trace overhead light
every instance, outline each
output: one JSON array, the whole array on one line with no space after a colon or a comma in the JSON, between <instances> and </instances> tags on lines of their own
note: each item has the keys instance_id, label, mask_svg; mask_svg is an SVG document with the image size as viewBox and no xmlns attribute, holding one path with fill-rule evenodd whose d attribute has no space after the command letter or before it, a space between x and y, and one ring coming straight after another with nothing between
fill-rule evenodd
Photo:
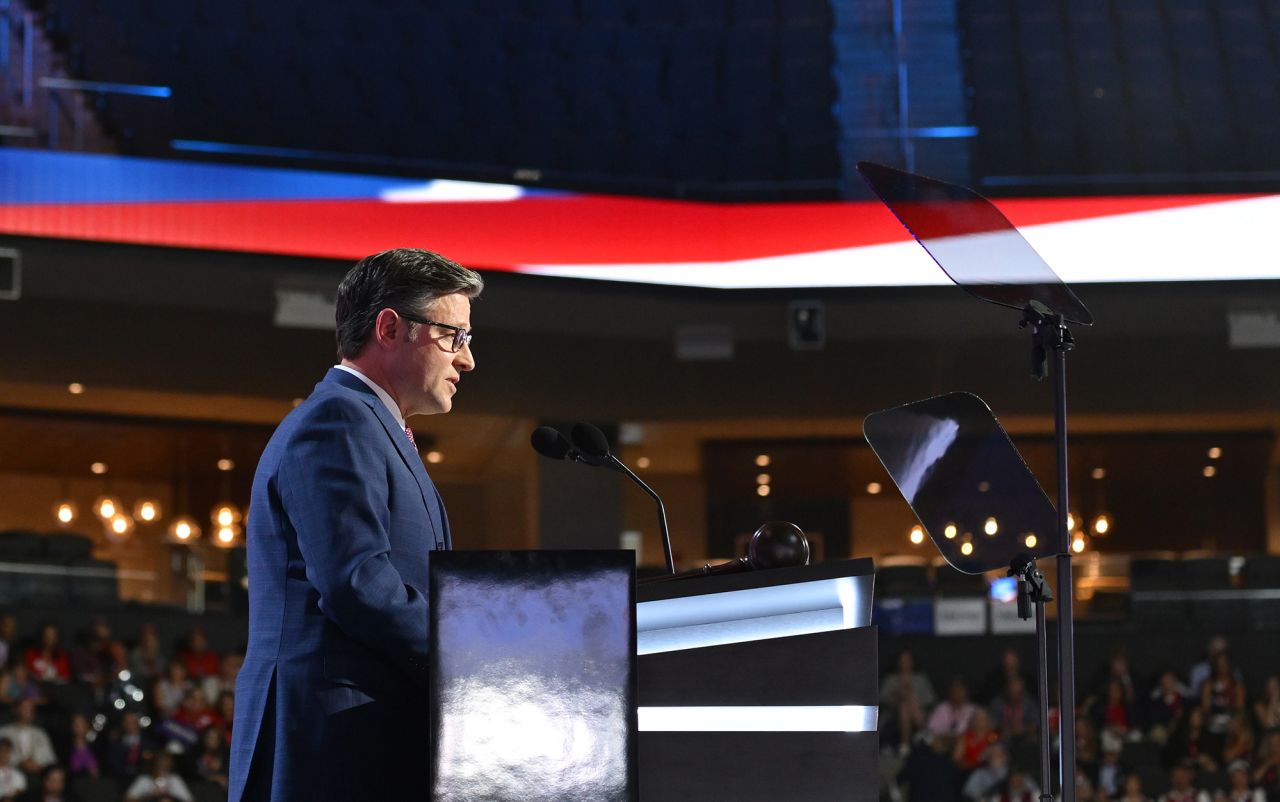
<instances>
[{"instance_id":1,"label":"overhead light","mask_svg":"<svg viewBox=\"0 0 1280 802\"><path fill-rule=\"evenodd\" d=\"M90 466L91 473L98 475L102 475L108 472L108 467L106 463L102 462L93 462Z\"/></svg>"},{"instance_id":2,"label":"overhead light","mask_svg":"<svg viewBox=\"0 0 1280 802\"><path fill-rule=\"evenodd\" d=\"M135 525L134 520L128 515L122 512L117 512L105 521L105 534L109 540L116 541L120 541L128 537L133 532Z\"/></svg>"},{"instance_id":3,"label":"overhead light","mask_svg":"<svg viewBox=\"0 0 1280 802\"><path fill-rule=\"evenodd\" d=\"M85 388L83 384L78 382L73 382L68 385L68 393L75 395L79 395L85 393Z\"/></svg>"},{"instance_id":4,"label":"overhead light","mask_svg":"<svg viewBox=\"0 0 1280 802\"><path fill-rule=\"evenodd\" d=\"M426 461L431 464L438 464L442 462L444 458L444 456L442 452L436 450L428 451L425 457Z\"/></svg>"},{"instance_id":5,"label":"overhead light","mask_svg":"<svg viewBox=\"0 0 1280 802\"><path fill-rule=\"evenodd\" d=\"M972 542L966 542L962 543L960 549L962 556L970 556L974 550L974 546Z\"/></svg>"},{"instance_id":6,"label":"overhead light","mask_svg":"<svg viewBox=\"0 0 1280 802\"><path fill-rule=\"evenodd\" d=\"M988 517L984 523L984 531L986 535L993 536L997 534L999 530L998 520L994 517Z\"/></svg>"},{"instance_id":7,"label":"overhead light","mask_svg":"<svg viewBox=\"0 0 1280 802\"><path fill-rule=\"evenodd\" d=\"M1105 478L1106 474L1105 468L1099 467L1095 467L1091 472L1091 477L1096 480L1100 480Z\"/></svg>"},{"instance_id":8,"label":"overhead light","mask_svg":"<svg viewBox=\"0 0 1280 802\"><path fill-rule=\"evenodd\" d=\"M636 464L639 469L643 470L649 468L651 463L649 458L644 456L637 458Z\"/></svg>"},{"instance_id":9,"label":"overhead light","mask_svg":"<svg viewBox=\"0 0 1280 802\"><path fill-rule=\"evenodd\" d=\"M161 517L162 511L158 502L151 499L141 499L135 504L134 511L134 518L144 523L152 523L156 521Z\"/></svg>"},{"instance_id":10,"label":"overhead light","mask_svg":"<svg viewBox=\"0 0 1280 802\"><path fill-rule=\"evenodd\" d=\"M201 530L195 519L187 515L180 515L170 523L166 535L167 540L176 543L187 543L200 538Z\"/></svg>"},{"instance_id":11,"label":"overhead light","mask_svg":"<svg viewBox=\"0 0 1280 802\"><path fill-rule=\"evenodd\" d=\"M916 525L911 528L909 536L910 542L915 545L919 545L923 543L924 539L924 532L922 526Z\"/></svg>"},{"instance_id":12,"label":"overhead light","mask_svg":"<svg viewBox=\"0 0 1280 802\"><path fill-rule=\"evenodd\" d=\"M1081 553L1084 551L1086 542L1083 534L1077 533L1073 539L1071 545L1072 552Z\"/></svg>"},{"instance_id":13,"label":"overhead light","mask_svg":"<svg viewBox=\"0 0 1280 802\"><path fill-rule=\"evenodd\" d=\"M1111 522L1109 516L1105 513L1101 513L1094 518L1091 527L1093 534L1100 536L1106 536L1111 527Z\"/></svg>"},{"instance_id":14,"label":"overhead light","mask_svg":"<svg viewBox=\"0 0 1280 802\"><path fill-rule=\"evenodd\" d=\"M61 527L66 527L72 524L78 516L78 509L74 502L68 500L64 500L54 505L54 517L57 524Z\"/></svg>"},{"instance_id":15,"label":"overhead light","mask_svg":"<svg viewBox=\"0 0 1280 802\"><path fill-rule=\"evenodd\" d=\"M1215 476L1217 472L1216 466L1212 465L1206 465L1202 470L1202 475L1207 478L1211 478Z\"/></svg>"},{"instance_id":16,"label":"overhead light","mask_svg":"<svg viewBox=\"0 0 1280 802\"><path fill-rule=\"evenodd\" d=\"M756 478L756 483L759 485L767 485L771 483L771 475L767 473L759 473Z\"/></svg>"},{"instance_id":17,"label":"overhead light","mask_svg":"<svg viewBox=\"0 0 1280 802\"><path fill-rule=\"evenodd\" d=\"M236 505L225 502L216 506L211 513L211 520L216 527L230 527L236 525L243 519L239 509Z\"/></svg>"},{"instance_id":18,"label":"overhead light","mask_svg":"<svg viewBox=\"0 0 1280 802\"><path fill-rule=\"evenodd\" d=\"M957 526L953 523L948 523L944 528L943 533L945 538L949 539L953 539L957 536L958 532Z\"/></svg>"},{"instance_id":19,"label":"overhead light","mask_svg":"<svg viewBox=\"0 0 1280 802\"><path fill-rule=\"evenodd\" d=\"M1067 515L1067 528L1068 532L1074 531L1077 527L1077 522L1079 521L1079 517L1073 512L1069 511Z\"/></svg>"},{"instance_id":20,"label":"overhead light","mask_svg":"<svg viewBox=\"0 0 1280 802\"><path fill-rule=\"evenodd\" d=\"M990 489L990 482L985 480L978 482L977 488L978 492L983 493L987 493Z\"/></svg>"},{"instance_id":21,"label":"overhead light","mask_svg":"<svg viewBox=\"0 0 1280 802\"><path fill-rule=\"evenodd\" d=\"M240 527L233 525L219 526L215 531L213 542L218 546L224 548L229 548L235 545L240 533Z\"/></svg>"},{"instance_id":22,"label":"overhead light","mask_svg":"<svg viewBox=\"0 0 1280 802\"><path fill-rule=\"evenodd\" d=\"M1222 455L1222 448L1214 446L1208 449L1207 455L1209 459L1219 459Z\"/></svg>"},{"instance_id":23,"label":"overhead light","mask_svg":"<svg viewBox=\"0 0 1280 802\"><path fill-rule=\"evenodd\" d=\"M229 458L222 458L217 461L216 466L219 471L227 472L233 470L235 466L235 464L233 460Z\"/></svg>"},{"instance_id":24,"label":"overhead light","mask_svg":"<svg viewBox=\"0 0 1280 802\"><path fill-rule=\"evenodd\" d=\"M771 491L770 485L766 484L762 484L757 487L756 493L761 497L765 497L769 495Z\"/></svg>"},{"instance_id":25,"label":"overhead light","mask_svg":"<svg viewBox=\"0 0 1280 802\"><path fill-rule=\"evenodd\" d=\"M1026 536L1024 541L1027 548L1031 549L1035 548L1038 542L1037 536L1033 533L1028 533Z\"/></svg>"},{"instance_id":26,"label":"overhead light","mask_svg":"<svg viewBox=\"0 0 1280 802\"><path fill-rule=\"evenodd\" d=\"M867 494L876 495L882 491L882 485L878 482L870 482L866 487Z\"/></svg>"},{"instance_id":27,"label":"overhead light","mask_svg":"<svg viewBox=\"0 0 1280 802\"><path fill-rule=\"evenodd\" d=\"M119 498L108 494L104 494L96 499L93 506L94 513L97 517L106 522L123 511L123 505Z\"/></svg>"},{"instance_id":28,"label":"overhead light","mask_svg":"<svg viewBox=\"0 0 1280 802\"><path fill-rule=\"evenodd\" d=\"M767 454L758 454L755 459L755 465L759 467L767 467L771 462L771 457Z\"/></svg>"}]
</instances>

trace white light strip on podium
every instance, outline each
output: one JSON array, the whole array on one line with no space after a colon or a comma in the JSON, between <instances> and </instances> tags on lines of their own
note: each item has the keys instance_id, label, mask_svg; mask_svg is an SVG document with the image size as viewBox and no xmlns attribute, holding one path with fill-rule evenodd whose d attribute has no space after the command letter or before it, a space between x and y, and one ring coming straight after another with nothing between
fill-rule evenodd
<instances>
[{"instance_id":1,"label":"white light strip on podium","mask_svg":"<svg viewBox=\"0 0 1280 802\"><path fill-rule=\"evenodd\" d=\"M644 602L637 604L637 652L641 655L677 650L855 628L870 625L871 576L837 578Z\"/></svg>"},{"instance_id":2,"label":"white light strip on podium","mask_svg":"<svg viewBox=\"0 0 1280 802\"><path fill-rule=\"evenodd\" d=\"M638 707L638 729L642 732L875 732L878 724L878 706L699 706L677 707Z\"/></svg>"}]
</instances>

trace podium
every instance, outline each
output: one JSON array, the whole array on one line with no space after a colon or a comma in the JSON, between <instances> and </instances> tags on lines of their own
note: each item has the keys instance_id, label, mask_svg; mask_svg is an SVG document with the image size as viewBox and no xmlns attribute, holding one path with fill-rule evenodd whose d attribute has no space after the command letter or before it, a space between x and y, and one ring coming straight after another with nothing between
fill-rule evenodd
<instances>
[{"instance_id":1,"label":"podium","mask_svg":"<svg viewBox=\"0 0 1280 802\"><path fill-rule=\"evenodd\" d=\"M686 800L873 802L877 797L878 665L876 631L871 625L873 566L867 559L694 578L635 587L633 551L465 552L433 553L430 566L431 800L479 799L518 802L611 802Z\"/></svg>"},{"instance_id":2,"label":"podium","mask_svg":"<svg viewBox=\"0 0 1280 802\"><path fill-rule=\"evenodd\" d=\"M878 797L878 663L876 630L870 626L874 574L871 559L858 559L641 585L636 592L640 798L646 802L676 800L797 801L806 800L874 802Z\"/></svg>"}]
</instances>

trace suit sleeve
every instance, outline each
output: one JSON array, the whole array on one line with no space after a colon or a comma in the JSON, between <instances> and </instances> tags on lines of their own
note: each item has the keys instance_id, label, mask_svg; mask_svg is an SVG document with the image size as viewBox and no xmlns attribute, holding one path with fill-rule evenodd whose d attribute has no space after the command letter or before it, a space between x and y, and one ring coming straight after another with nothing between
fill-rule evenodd
<instances>
[{"instance_id":1,"label":"suit sleeve","mask_svg":"<svg viewBox=\"0 0 1280 802\"><path fill-rule=\"evenodd\" d=\"M286 514L295 529L308 580L319 591L321 611L351 638L385 655L416 679L422 679L428 645L428 600L417 590L407 585L390 560L388 469L384 458L386 433L366 409L337 399L318 407L311 422L300 428L279 467L279 490Z\"/></svg>"}]
</instances>

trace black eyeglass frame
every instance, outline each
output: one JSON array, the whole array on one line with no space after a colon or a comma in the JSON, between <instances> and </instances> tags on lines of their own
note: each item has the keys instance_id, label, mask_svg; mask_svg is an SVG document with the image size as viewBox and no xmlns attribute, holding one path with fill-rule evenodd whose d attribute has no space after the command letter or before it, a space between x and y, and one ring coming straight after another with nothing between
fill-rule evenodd
<instances>
[{"instance_id":1,"label":"black eyeglass frame","mask_svg":"<svg viewBox=\"0 0 1280 802\"><path fill-rule=\"evenodd\" d=\"M473 337L472 332L462 327L422 318L409 314L396 311L399 316L409 321L425 325L439 327L454 332L451 349L453 353L458 353L465 347L469 347Z\"/></svg>"}]
</instances>

